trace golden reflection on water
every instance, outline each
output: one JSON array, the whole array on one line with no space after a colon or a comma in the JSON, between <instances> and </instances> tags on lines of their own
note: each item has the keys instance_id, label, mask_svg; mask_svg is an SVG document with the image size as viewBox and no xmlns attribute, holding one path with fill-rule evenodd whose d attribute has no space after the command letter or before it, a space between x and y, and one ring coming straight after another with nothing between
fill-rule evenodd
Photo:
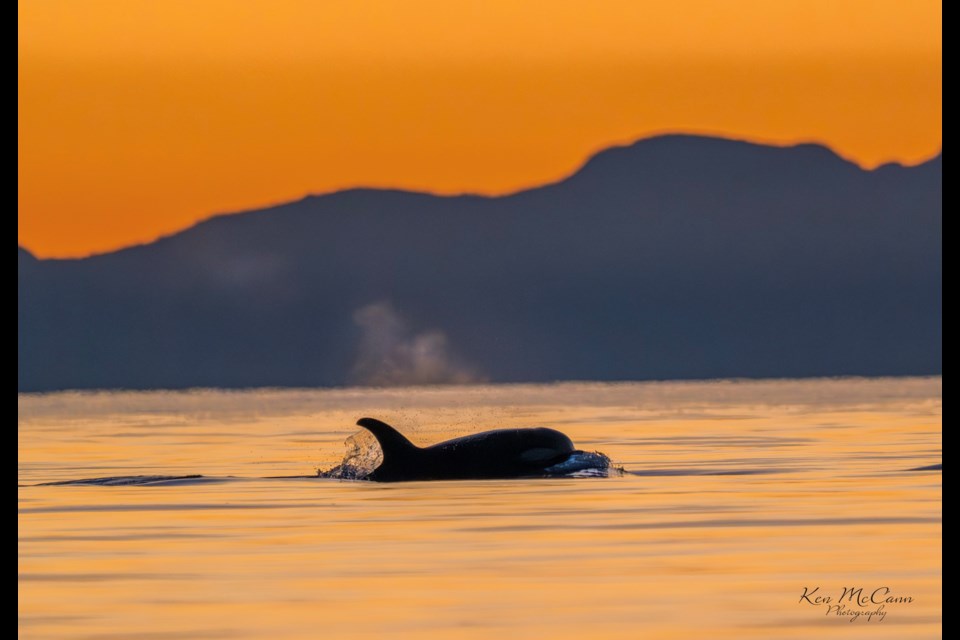
<instances>
[{"instance_id":1,"label":"golden reflection on water","mask_svg":"<svg viewBox=\"0 0 960 640\"><path fill-rule=\"evenodd\" d=\"M32 638L491 638L643 637L648 638L929 638L941 636L941 471L908 471L941 462L941 378L917 379L521 386L430 389L20 395L18 441L19 634ZM546 425L566 431L580 448L604 451L629 472L612 478L386 484L264 477L303 474L338 463L357 417L368 414L387 419L422 444L491 427ZM826 607L799 602L804 588L837 598L845 587L887 588L913 602L886 604L884 620L828 615ZM123 475L196 473L213 478L165 486L29 486L42 482Z\"/></svg>"}]
</instances>

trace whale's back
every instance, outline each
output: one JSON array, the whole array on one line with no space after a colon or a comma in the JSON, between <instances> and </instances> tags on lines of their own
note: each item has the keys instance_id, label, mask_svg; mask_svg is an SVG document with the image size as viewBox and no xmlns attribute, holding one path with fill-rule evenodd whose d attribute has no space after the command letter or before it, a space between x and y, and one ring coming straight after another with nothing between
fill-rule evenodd
<instances>
[{"instance_id":1,"label":"whale's back","mask_svg":"<svg viewBox=\"0 0 960 640\"><path fill-rule=\"evenodd\" d=\"M488 431L452 439L423 448L417 447L389 425L371 418L364 418L357 423L372 432L383 449L383 463L368 477L373 480L386 481L439 479L486 479L531 476L540 474L548 467L567 459L576 450L569 437L558 431L546 428L505 429Z\"/></svg>"}]
</instances>

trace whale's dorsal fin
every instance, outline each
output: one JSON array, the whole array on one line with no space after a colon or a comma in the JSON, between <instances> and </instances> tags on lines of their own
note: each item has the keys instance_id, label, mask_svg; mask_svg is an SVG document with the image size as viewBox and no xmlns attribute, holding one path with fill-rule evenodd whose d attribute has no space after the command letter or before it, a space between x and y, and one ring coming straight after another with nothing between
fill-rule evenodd
<instances>
[{"instance_id":1,"label":"whale's dorsal fin","mask_svg":"<svg viewBox=\"0 0 960 640\"><path fill-rule=\"evenodd\" d=\"M417 447L393 427L379 420L373 418L365 417L357 421L357 425L366 429L372 433L380 445L383 455L384 462L395 456L401 456L417 449Z\"/></svg>"}]
</instances>

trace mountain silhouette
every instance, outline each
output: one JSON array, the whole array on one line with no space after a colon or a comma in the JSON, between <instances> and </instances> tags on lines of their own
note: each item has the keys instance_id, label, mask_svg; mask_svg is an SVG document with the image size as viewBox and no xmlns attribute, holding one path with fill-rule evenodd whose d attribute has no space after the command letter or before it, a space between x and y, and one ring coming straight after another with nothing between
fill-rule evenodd
<instances>
[{"instance_id":1,"label":"mountain silhouette","mask_svg":"<svg viewBox=\"0 0 960 640\"><path fill-rule=\"evenodd\" d=\"M168 388L430 383L468 380L527 381L936 374L941 372L941 209L942 155L915 168L892 164L866 171L816 144L778 147L714 138L672 134L602 151L566 180L505 196L442 196L393 190L352 189L260 210L215 217L152 243L83 259L41 260L18 248L19 389L23 391L94 388Z\"/></svg>"}]
</instances>

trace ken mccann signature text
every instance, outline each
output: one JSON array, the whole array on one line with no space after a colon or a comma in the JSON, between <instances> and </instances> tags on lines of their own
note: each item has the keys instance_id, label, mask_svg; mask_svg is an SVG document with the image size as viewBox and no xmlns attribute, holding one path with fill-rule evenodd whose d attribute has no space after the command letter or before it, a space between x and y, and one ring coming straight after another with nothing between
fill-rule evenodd
<instances>
[{"instance_id":1,"label":"ken mccann signature text","mask_svg":"<svg viewBox=\"0 0 960 640\"><path fill-rule=\"evenodd\" d=\"M826 615L844 618L851 622L861 619L871 622L875 619L881 623L888 613L887 606L908 604L914 601L912 596L896 594L890 587L883 586L872 589L866 589L862 587L844 587L841 591L831 594L821 590L821 586L815 587L804 587L799 599L799 603L823 608Z\"/></svg>"}]
</instances>

